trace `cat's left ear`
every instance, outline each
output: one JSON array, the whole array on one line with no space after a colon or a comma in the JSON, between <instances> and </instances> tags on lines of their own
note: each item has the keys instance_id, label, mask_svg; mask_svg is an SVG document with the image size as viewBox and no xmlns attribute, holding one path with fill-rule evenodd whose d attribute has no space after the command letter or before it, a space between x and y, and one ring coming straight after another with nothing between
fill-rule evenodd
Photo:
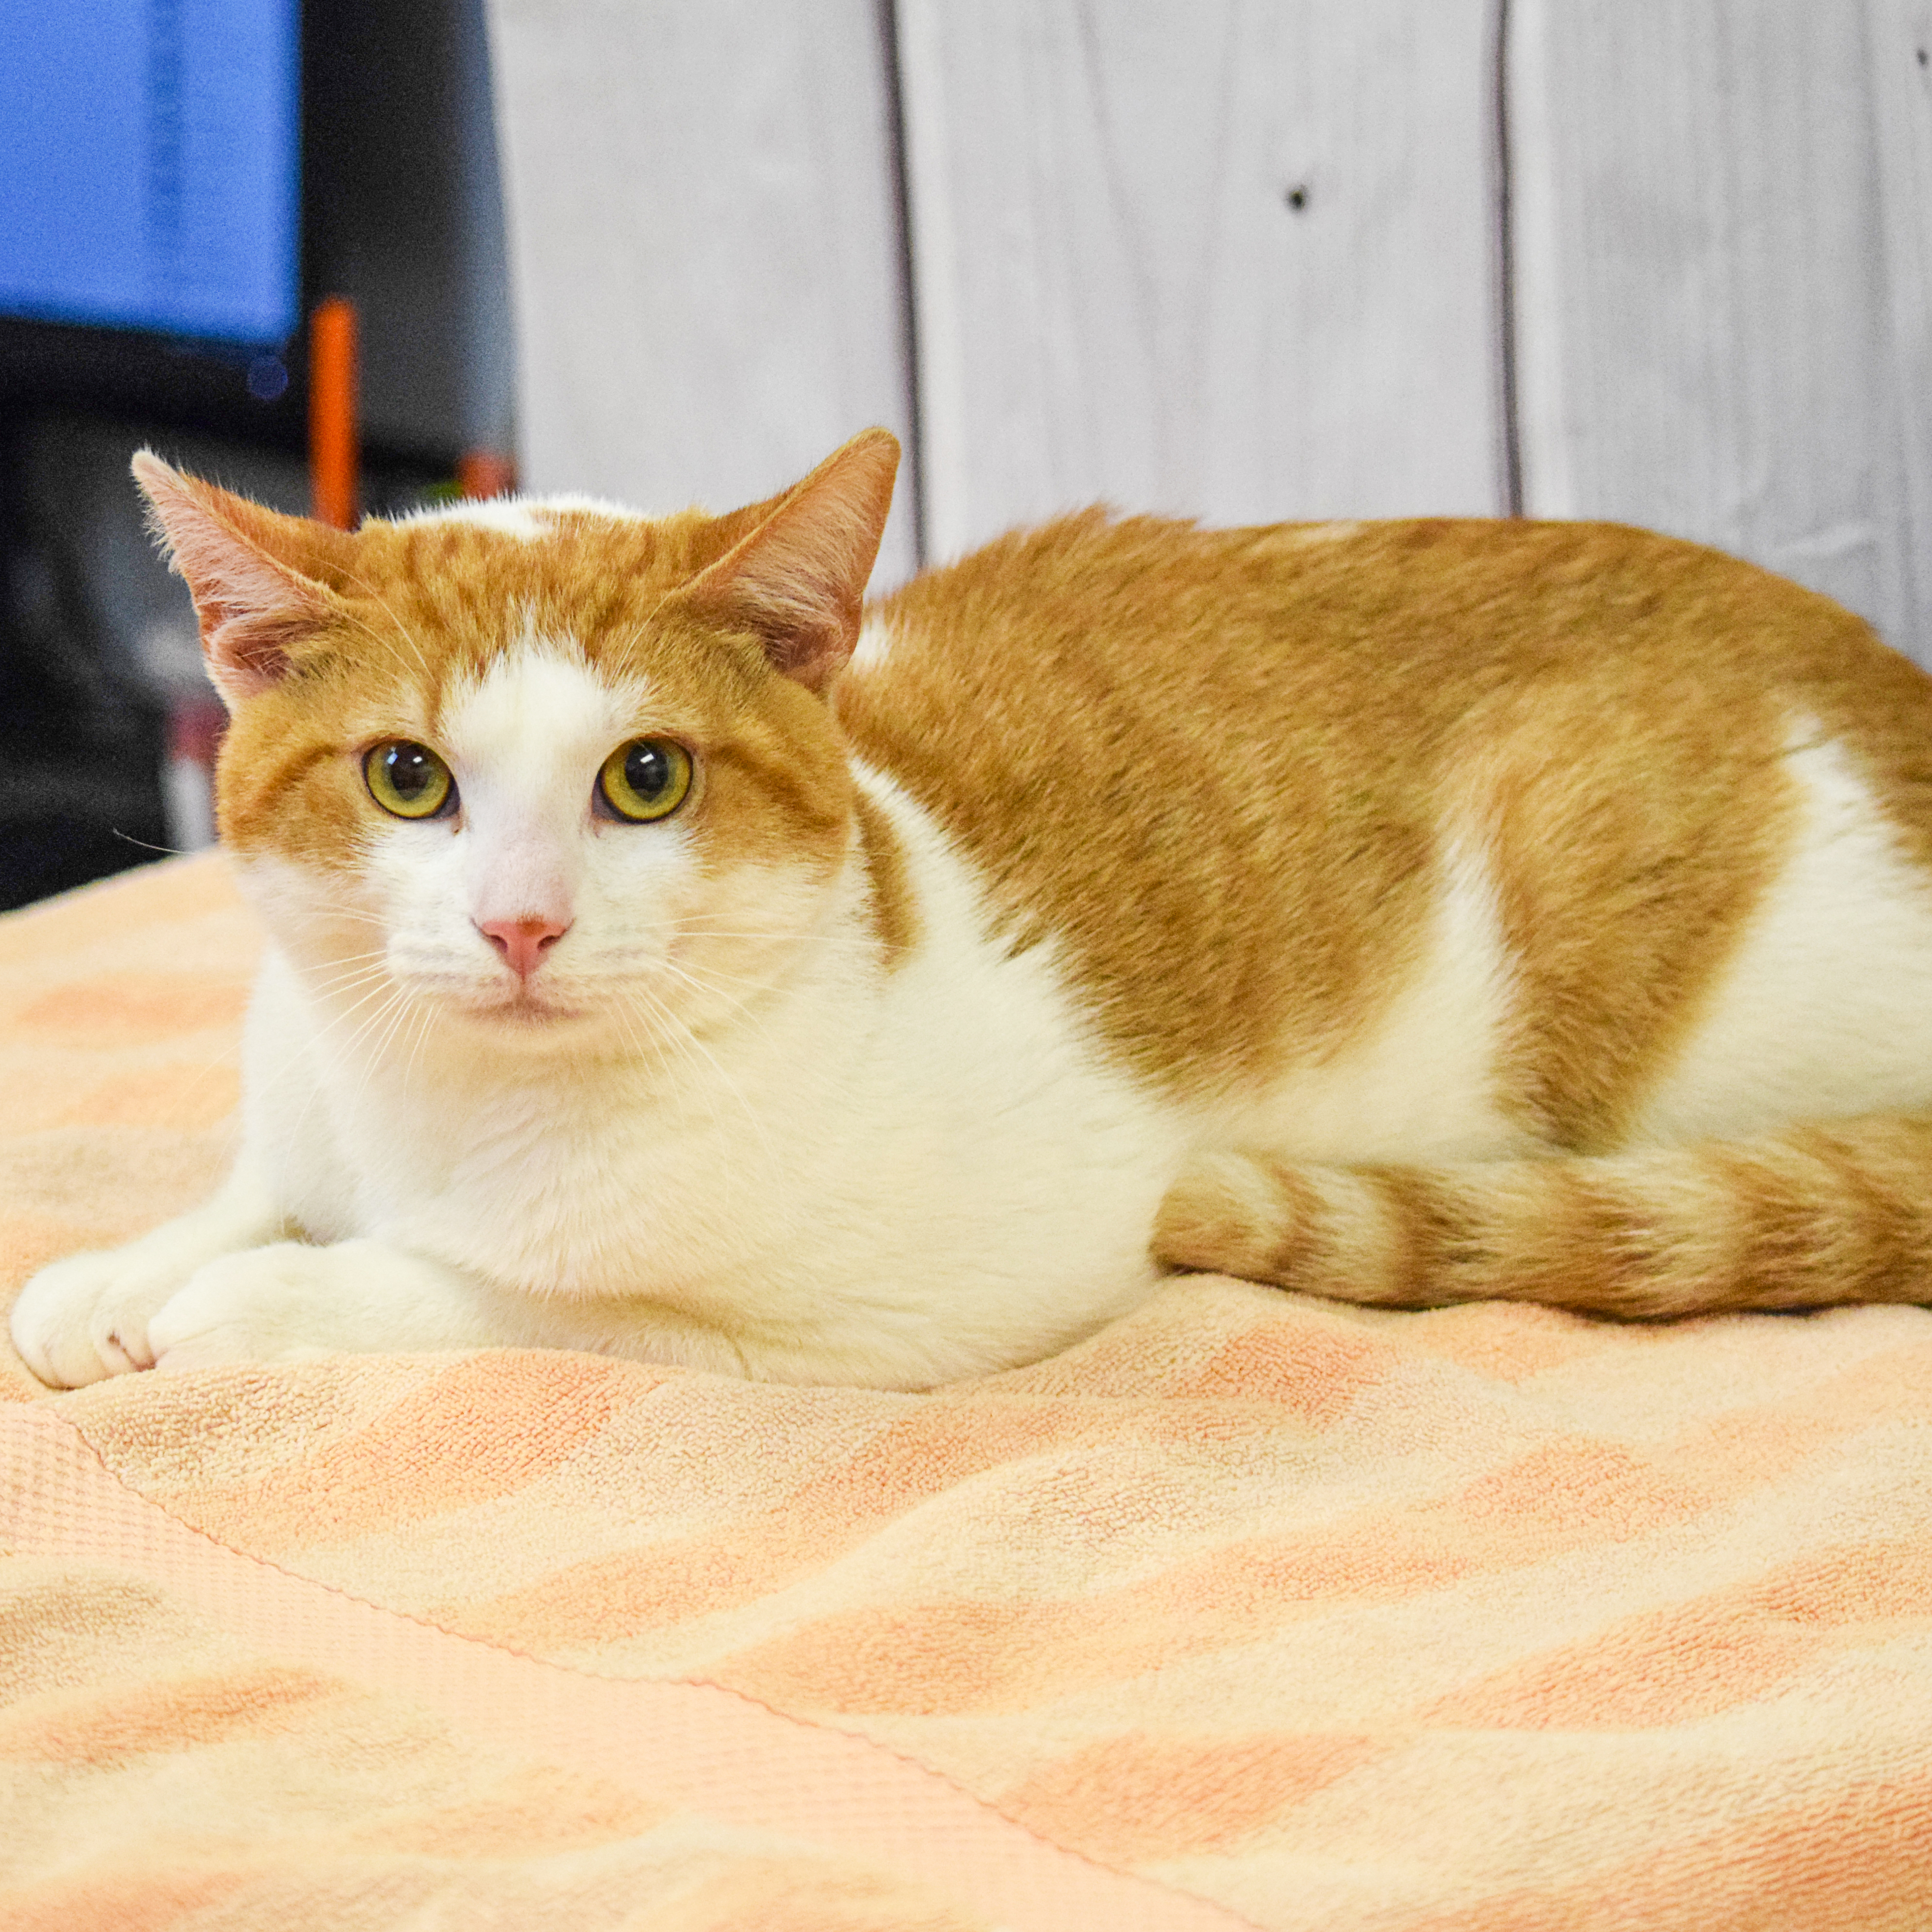
<instances>
[{"instance_id":1,"label":"cat's left ear","mask_svg":"<svg viewBox=\"0 0 1932 1932\"><path fill-rule=\"evenodd\" d=\"M230 710L274 686L287 673L295 647L331 616L327 590L309 572L328 566L326 550L350 540L308 519L283 515L180 472L144 448L132 459L132 471L148 502L154 527L175 570L186 580L195 604L208 674Z\"/></svg>"},{"instance_id":2,"label":"cat's left ear","mask_svg":"<svg viewBox=\"0 0 1932 1932\"><path fill-rule=\"evenodd\" d=\"M854 437L787 494L764 520L676 594L676 602L704 620L755 634L773 668L815 692L822 692L851 652L857 639L863 593L875 561L890 506L901 448L896 437L884 428L872 428Z\"/></svg>"}]
</instances>

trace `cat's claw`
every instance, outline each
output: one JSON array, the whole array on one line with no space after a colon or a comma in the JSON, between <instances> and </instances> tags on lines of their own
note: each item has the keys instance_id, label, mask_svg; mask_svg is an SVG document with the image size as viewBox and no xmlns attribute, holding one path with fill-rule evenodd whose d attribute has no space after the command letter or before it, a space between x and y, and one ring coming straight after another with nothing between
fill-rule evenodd
<instances>
[{"instance_id":1,"label":"cat's claw","mask_svg":"<svg viewBox=\"0 0 1932 1932\"><path fill-rule=\"evenodd\" d=\"M14 1306L10 1326L14 1348L38 1378L56 1387L74 1388L153 1366L154 1358L148 1334L151 1317L175 1294L200 1258L172 1256L137 1244L124 1249L76 1254L44 1268L28 1282Z\"/></svg>"}]
</instances>

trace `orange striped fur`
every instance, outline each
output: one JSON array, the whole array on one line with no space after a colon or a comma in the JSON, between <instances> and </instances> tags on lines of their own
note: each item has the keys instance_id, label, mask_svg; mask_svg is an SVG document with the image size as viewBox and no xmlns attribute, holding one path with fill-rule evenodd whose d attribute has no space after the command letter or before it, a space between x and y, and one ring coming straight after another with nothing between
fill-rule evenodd
<instances>
[{"instance_id":1,"label":"orange striped fur","mask_svg":"<svg viewBox=\"0 0 1932 1932\"><path fill-rule=\"evenodd\" d=\"M1203 1156L1163 1202L1154 1234L1155 1251L1174 1266L1214 1270L1345 1300L1388 1306L1425 1306L1486 1300L1535 1301L1624 1318L1667 1317L1731 1308L1790 1310L1850 1300L1923 1302L1932 1276L1932 1118L1877 1114L1755 1138L1612 1154L1409 1166L1320 1167L1233 1152Z\"/></svg>"}]
</instances>

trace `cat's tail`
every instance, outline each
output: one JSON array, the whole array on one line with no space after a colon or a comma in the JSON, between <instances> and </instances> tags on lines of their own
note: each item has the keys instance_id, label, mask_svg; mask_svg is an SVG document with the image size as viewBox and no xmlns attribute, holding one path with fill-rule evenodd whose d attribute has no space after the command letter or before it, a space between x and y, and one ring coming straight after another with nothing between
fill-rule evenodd
<instances>
[{"instance_id":1,"label":"cat's tail","mask_svg":"<svg viewBox=\"0 0 1932 1932\"><path fill-rule=\"evenodd\" d=\"M1660 1318L1744 1309L1784 1310L1862 1301L1932 1303L1932 1117L1892 1113L1796 1127L1759 1139L1702 1143L1601 1156L1560 1156L1426 1166L1299 1165L1270 1156L1223 1151L1197 1157L1162 1203L1154 1239L1155 1258L1173 1268L1224 1272L1348 1302L1414 1308L1489 1299L1532 1301L1626 1318Z\"/></svg>"}]
</instances>

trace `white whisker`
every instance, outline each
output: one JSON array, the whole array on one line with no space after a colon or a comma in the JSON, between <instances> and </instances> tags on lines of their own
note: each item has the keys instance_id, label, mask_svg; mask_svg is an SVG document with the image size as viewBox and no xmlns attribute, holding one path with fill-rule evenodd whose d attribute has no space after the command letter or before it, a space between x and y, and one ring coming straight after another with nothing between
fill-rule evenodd
<instances>
[{"instance_id":1,"label":"white whisker","mask_svg":"<svg viewBox=\"0 0 1932 1932\"><path fill-rule=\"evenodd\" d=\"M675 1036L702 1056L720 1082L729 1090L742 1108L774 1171L779 1169L782 1164L765 1128L764 1120L736 1081L728 1073L697 1034L647 987L640 985L631 989L634 997L647 1000L676 1032Z\"/></svg>"}]
</instances>

